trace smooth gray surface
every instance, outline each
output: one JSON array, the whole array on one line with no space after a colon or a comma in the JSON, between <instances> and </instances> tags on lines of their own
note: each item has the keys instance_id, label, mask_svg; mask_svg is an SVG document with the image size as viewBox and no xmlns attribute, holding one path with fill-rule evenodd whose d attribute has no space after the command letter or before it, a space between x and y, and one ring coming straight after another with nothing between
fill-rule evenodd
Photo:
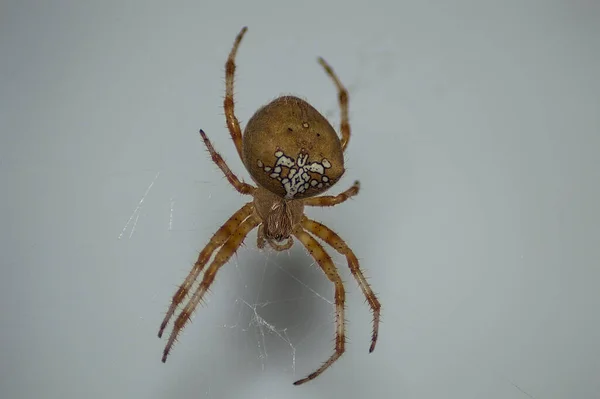
<instances>
[{"instance_id":1,"label":"smooth gray surface","mask_svg":"<svg viewBox=\"0 0 600 399\"><path fill-rule=\"evenodd\" d=\"M256 2L153 2L3 1L0 6L0 254L0 398L40 398L596 398L600 391L599 236L600 170L600 23L598 1L328 2ZM235 35L244 24L250 28L238 54L237 111L242 124L261 105L283 93L299 93L338 124L335 90L315 60L324 55L351 90L352 139L347 153L348 173L331 192L340 192L358 178L364 188L357 199L337 207L308 213L338 231L355 250L383 304L383 321L377 350L369 356L370 313L342 258L335 258L348 288L348 352L331 369L310 384L295 388L291 382L314 370L331 353L333 336L332 286L298 245L283 254L257 251L253 233L233 261L221 270L206 302L164 366L160 361L163 344L155 335L173 292L212 233L244 202L208 158L197 132L202 127L236 173L248 180L225 128L221 104L224 91L224 63Z\"/></svg>"}]
</instances>

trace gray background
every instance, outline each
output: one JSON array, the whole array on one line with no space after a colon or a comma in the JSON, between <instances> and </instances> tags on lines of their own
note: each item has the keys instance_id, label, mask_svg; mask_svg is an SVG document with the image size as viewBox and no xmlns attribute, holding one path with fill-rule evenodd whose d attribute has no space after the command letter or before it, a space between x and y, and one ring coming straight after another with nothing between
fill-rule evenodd
<instances>
[{"instance_id":1,"label":"gray background","mask_svg":"<svg viewBox=\"0 0 600 399\"><path fill-rule=\"evenodd\" d=\"M597 398L600 387L599 241L600 3L592 1L400 1L359 3L310 1L146 2L4 1L0 5L0 227L1 257L0 398ZM335 257L347 286L348 351L343 358L317 380L300 387L291 386L328 357L333 347L332 286L297 243L289 253L258 252L253 233L234 259L221 270L206 302L164 366L159 359L164 344L155 334L174 291L213 232L246 200L229 186L204 149L197 131L202 127L236 173L248 179L225 128L221 104L224 91L224 63L235 35L244 24L250 28L238 54L237 111L242 124L261 105L281 94L294 93L306 98L338 125L336 91L315 60L324 55L351 90L352 139L347 154L347 175L331 192L340 192L359 178L363 190L355 200L328 210L309 210L309 215L336 229L355 250L383 304L383 321L377 351L368 355L371 315L342 258Z\"/></svg>"}]
</instances>

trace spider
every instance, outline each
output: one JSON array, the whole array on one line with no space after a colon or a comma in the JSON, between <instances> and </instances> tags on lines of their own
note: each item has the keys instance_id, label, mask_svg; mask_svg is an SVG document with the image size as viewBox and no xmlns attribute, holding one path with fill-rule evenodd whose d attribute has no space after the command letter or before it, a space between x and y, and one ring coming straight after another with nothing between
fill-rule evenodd
<instances>
[{"instance_id":1,"label":"spider","mask_svg":"<svg viewBox=\"0 0 600 399\"><path fill-rule=\"evenodd\" d=\"M220 227L200 253L191 271L176 292L158 333L160 338L179 305L185 300L215 251L214 257L191 296L175 320L173 328L163 352L162 362L166 361L174 343L212 283L219 269L230 259L253 229L258 227L257 246L263 249L267 243L276 251L283 251L292 247L295 237L307 250L335 287L336 332L334 353L315 371L293 384L299 385L314 379L334 363L345 352L345 288L334 263L316 237L346 257L351 273L357 281L373 313L373 329L369 353L374 350L378 336L380 304L359 267L358 259L342 238L328 227L303 215L305 206L329 207L339 204L358 194L360 186L358 180L346 191L334 196L317 196L332 187L344 173L344 153L350 138L350 127L348 119L348 93L331 67L321 58L317 59L337 88L341 117L341 141L334 129L322 115L306 101L290 95L277 98L257 111L248 122L243 135L234 112L233 88L236 52L248 27L244 27L237 36L226 62L226 94L224 100L224 108L227 126L239 155L257 187L239 180L212 145L204 131L199 132L214 162L222 171L231 185L240 193L252 196L253 200L241 207Z\"/></svg>"}]
</instances>

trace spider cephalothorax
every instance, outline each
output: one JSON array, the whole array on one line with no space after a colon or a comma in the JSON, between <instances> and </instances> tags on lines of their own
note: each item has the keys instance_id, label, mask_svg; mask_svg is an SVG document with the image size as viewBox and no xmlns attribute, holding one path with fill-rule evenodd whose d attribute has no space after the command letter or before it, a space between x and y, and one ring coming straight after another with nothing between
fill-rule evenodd
<instances>
[{"instance_id":1,"label":"spider cephalothorax","mask_svg":"<svg viewBox=\"0 0 600 399\"><path fill-rule=\"evenodd\" d=\"M258 217L264 222L259 226L258 241L257 247L264 248L264 242L267 241L274 250L282 250L290 248L293 243L292 235L294 227L300 223L304 212L304 205L302 201L292 200L288 200L277 195L264 188L259 186L254 196L254 207ZM280 243L285 241L285 245Z\"/></svg>"},{"instance_id":2,"label":"spider cephalothorax","mask_svg":"<svg viewBox=\"0 0 600 399\"><path fill-rule=\"evenodd\" d=\"M213 259L185 305L177 317L163 353L164 363L178 336L214 280L217 272L231 257L254 228L258 228L257 244L260 249L267 243L277 251L289 249L296 238L305 247L335 287L336 330L335 351L323 365L305 378L294 382L298 385L316 378L340 357L345 349L345 321L344 317L345 289L334 263L316 237L346 257L350 271L357 281L373 312L373 332L369 351L373 352L377 340L380 314L380 304L363 275L355 254L335 232L324 225L304 216L304 206L335 206L356 195L359 190L359 182L336 196L318 196L336 183L344 173L344 153L350 137L350 126L348 120L348 94L331 67L320 57L320 63L337 87L341 112L340 137L326 119L314 108L304 100L291 96L280 97L258 110L248 123L243 136L234 111L233 86L236 51L246 31L244 27L237 37L226 63L226 92L224 107L227 125L237 151L257 187L240 181L213 147L205 133L201 129L200 134L213 160L238 192L253 196L253 201L246 203L221 226L201 252L194 266L174 295L159 331L160 338L180 303L185 301L206 265Z\"/></svg>"}]
</instances>

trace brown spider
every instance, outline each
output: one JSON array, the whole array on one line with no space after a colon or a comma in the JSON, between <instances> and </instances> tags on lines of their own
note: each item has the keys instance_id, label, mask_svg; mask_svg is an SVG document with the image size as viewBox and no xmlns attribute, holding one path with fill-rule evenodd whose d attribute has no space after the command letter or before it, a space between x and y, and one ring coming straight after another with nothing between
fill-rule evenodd
<instances>
[{"instance_id":1,"label":"brown spider","mask_svg":"<svg viewBox=\"0 0 600 399\"><path fill-rule=\"evenodd\" d=\"M345 290L335 265L323 247L313 236L317 237L345 256L352 274L357 281L373 313L373 331L369 353L374 350L378 335L380 304L361 271L355 254L333 230L304 216L304 206L335 206L358 194L359 182L355 182L351 188L335 196L316 196L333 186L344 173L344 152L350 137L350 126L348 120L348 93L330 66L320 57L319 62L336 85L341 109L341 141L330 123L307 102L292 96L281 96L258 110L248 122L243 136L234 111L233 88L236 52L247 29L245 26L237 36L226 63L226 93L224 104L227 126L240 157L258 187L240 181L231 171L220 154L216 152L205 133L200 130L202 138L212 158L235 189L242 194L252 195L253 199L232 215L218 230L200 253L196 263L173 297L158 334L160 338L176 309L185 299L214 252L218 251L186 305L177 317L163 353L162 361L165 362L173 344L214 280L218 271L238 249L249 232L258 227L257 247L264 248L266 242L276 251L288 250L293 244L293 236L302 243L335 287L336 327L335 351L319 369L293 384L299 385L317 377L338 359L345 351L345 328L344 324Z\"/></svg>"}]
</instances>

